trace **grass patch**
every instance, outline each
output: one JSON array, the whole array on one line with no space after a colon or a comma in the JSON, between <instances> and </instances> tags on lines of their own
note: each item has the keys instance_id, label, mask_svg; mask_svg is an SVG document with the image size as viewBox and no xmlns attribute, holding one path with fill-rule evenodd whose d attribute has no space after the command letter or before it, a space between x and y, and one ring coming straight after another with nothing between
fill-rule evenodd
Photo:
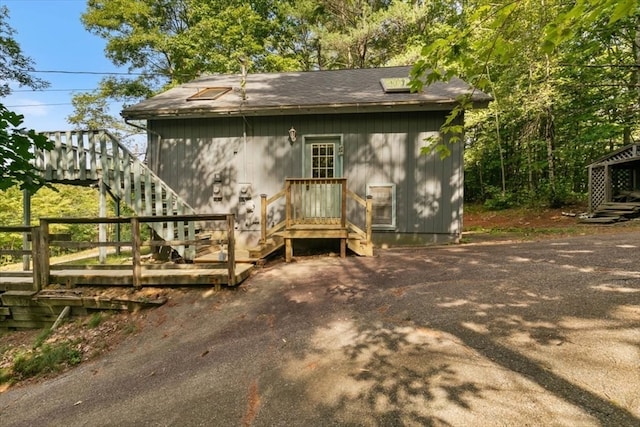
<instances>
[{"instance_id":1,"label":"grass patch","mask_svg":"<svg viewBox=\"0 0 640 427\"><path fill-rule=\"evenodd\" d=\"M67 367L76 365L80 363L82 359L82 353L73 347L71 342L64 343L53 345L44 344L38 350L33 352L25 352L18 354L14 360L12 371L9 379L14 380L20 380L47 373L59 371Z\"/></svg>"},{"instance_id":2,"label":"grass patch","mask_svg":"<svg viewBox=\"0 0 640 427\"><path fill-rule=\"evenodd\" d=\"M11 385L22 380L53 372L58 372L68 367L76 365L80 363L82 359L82 353L75 346L76 343L69 341L49 344L45 341L51 336L52 332L49 328L43 330L37 335L31 348L14 348L10 345L0 347L0 355L4 358L6 358L12 362L0 369L0 384L7 384Z\"/></svg>"},{"instance_id":3,"label":"grass patch","mask_svg":"<svg viewBox=\"0 0 640 427\"><path fill-rule=\"evenodd\" d=\"M101 312L95 312L90 318L87 324L87 328L93 329L97 327L101 324L103 320L103 316Z\"/></svg>"},{"instance_id":4,"label":"grass patch","mask_svg":"<svg viewBox=\"0 0 640 427\"><path fill-rule=\"evenodd\" d=\"M42 346L42 345L51 335L53 331L49 328L45 328L41 333L39 333L33 346L33 349L36 349Z\"/></svg>"}]
</instances>

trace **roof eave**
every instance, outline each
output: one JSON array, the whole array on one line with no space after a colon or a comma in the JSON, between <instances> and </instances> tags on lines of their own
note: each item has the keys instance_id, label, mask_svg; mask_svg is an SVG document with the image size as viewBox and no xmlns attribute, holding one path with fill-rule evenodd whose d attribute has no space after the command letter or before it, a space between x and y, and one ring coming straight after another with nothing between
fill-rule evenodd
<instances>
[{"instance_id":1,"label":"roof eave","mask_svg":"<svg viewBox=\"0 0 640 427\"><path fill-rule=\"evenodd\" d=\"M199 118L241 116L281 116L315 114L346 113L364 113L424 111L451 111L458 102L452 99L434 101L417 101L401 103L394 102L386 103L361 103L339 104L303 105L290 105L262 107L255 107L240 106L234 109L190 108L186 109L172 108L149 110L123 110L122 115L125 119L132 120L185 118ZM473 101L474 108L486 108L491 100L481 100Z\"/></svg>"}]
</instances>

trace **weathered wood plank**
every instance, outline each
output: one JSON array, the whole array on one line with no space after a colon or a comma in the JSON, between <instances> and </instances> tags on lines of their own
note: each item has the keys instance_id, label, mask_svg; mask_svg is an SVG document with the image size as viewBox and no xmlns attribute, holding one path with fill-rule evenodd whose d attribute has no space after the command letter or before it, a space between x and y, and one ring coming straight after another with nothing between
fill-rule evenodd
<instances>
[{"instance_id":1,"label":"weathered wood plank","mask_svg":"<svg viewBox=\"0 0 640 427\"><path fill-rule=\"evenodd\" d=\"M145 195L142 188L142 182L139 163L138 159L134 159L134 160L131 166L131 176L133 180L133 200L132 200L134 212L139 215L145 213L142 209L143 203L143 199Z\"/></svg>"},{"instance_id":2,"label":"weathered wood plank","mask_svg":"<svg viewBox=\"0 0 640 427\"><path fill-rule=\"evenodd\" d=\"M113 191L117 194L122 192L122 177L121 175L123 170L122 165L122 161L120 148L116 140L112 140L111 143L112 150L111 157L111 172L113 181L110 184L110 188L111 186Z\"/></svg>"},{"instance_id":3,"label":"weathered wood plank","mask_svg":"<svg viewBox=\"0 0 640 427\"><path fill-rule=\"evenodd\" d=\"M101 162L98 162L98 158L97 141L96 134L92 132L89 136L88 140L89 146L89 167L90 175L91 179L98 179L98 168L101 164Z\"/></svg>"},{"instance_id":4,"label":"weathered wood plank","mask_svg":"<svg viewBox=\"0 0 640 427\"><path fill-rule=\"evenodd\" d=\"M2 305L11 307L16 306L29 306L33 304L32 298L38 292L30 290L32 291L8 291L0 294L0 300L2 301Z\"/></svg>"},{"instance_id":5,"label":"weathered wood plank","mask_svg":"<svg viewBox=\"0 0 640 427\"><path fill-rule=\"evenodd\" d=\"M85 145L84 137L85 133L81 131L77 131L76 134L78 150L78 164L79 174L80 180L87 180L87 171L88 167L87 158L87 151Z\"/></svg>"},{"instance_id":6,"label":"weathered wood plank","mask_svg":"<svg viewBox=\"0 0 640 427\"><path fill-rule=\"evenodd\" d=\"M132 206L132 200L131 169L131 162L132 160L129 154L129 152L125 152L122 160L123 172L123 187L121 191L125 192L124 193L124 198L125 202L128 206Z\"/></svg>"}]
</instances>

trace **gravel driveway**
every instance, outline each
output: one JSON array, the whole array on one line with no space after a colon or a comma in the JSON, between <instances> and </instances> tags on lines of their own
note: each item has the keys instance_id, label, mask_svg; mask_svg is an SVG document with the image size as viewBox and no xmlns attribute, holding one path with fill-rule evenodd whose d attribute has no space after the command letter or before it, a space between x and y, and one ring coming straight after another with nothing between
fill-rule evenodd
<instances>
[{"instance_id":1,"label":"gravel driveway","mask_svg":"<svg viewBox=\"0 0 640 427\"><path fill-rule=\"evenodd\" d=\"M267 266L235 291L194 290L147 314L140 332L103 357L43 383L16 388L0 395L0 424L8 426L55 425L111 425L322 426L339 425L362 426L640 426L640 233L625 233L527 243L379 250L373 258L314 257Z\"/></svg>"}]
</instances>

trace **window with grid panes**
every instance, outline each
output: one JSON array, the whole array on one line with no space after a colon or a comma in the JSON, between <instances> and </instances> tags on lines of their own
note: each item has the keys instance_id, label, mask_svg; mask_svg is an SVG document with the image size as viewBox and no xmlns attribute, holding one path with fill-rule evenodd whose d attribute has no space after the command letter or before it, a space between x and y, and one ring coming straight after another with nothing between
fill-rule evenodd
<instances>
[{"instance_id":1,"label":"window with grid panes","mask_svg":"<svg viewBox=\"0 0 640 427\"><path fill-rule=\"evenodd\" d=\"M313 178L333 178L334 174L335 150L334 151L335 144L313 143L311 149L311 169Z\"/></svg>"}]
</instances>

